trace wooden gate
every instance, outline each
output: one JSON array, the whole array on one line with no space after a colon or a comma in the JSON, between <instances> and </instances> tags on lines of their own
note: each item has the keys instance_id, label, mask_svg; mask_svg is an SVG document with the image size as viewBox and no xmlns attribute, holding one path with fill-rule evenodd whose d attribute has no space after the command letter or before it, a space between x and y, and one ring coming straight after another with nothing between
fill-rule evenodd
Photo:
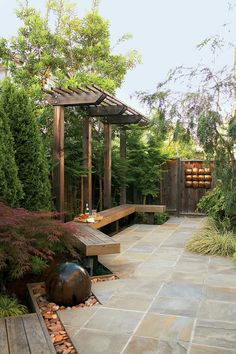
<instances>
[{"instance_id":1,"label":"wooden gate","mask_svg":"<svg viewBox=\"0 0 236 354\"><path fill-rule=\"evenodd\" d=\"M202 160L188 160L172 159L163 164L162 169L162 176L160 188L160 203L167 206L167 211L178 214L198 214L196 210L197 203L206 192L213 188L213 184L204 182L206 177L210 182L211 176L211 172L213 168L213 162L208 163ZM191 175L190 180L195 181L194 186L186 186L188 169ZM199 178L201 179L201 184L199 179ZM194 176L194 172L196 172Z\"/></svg>"}]
</instances>

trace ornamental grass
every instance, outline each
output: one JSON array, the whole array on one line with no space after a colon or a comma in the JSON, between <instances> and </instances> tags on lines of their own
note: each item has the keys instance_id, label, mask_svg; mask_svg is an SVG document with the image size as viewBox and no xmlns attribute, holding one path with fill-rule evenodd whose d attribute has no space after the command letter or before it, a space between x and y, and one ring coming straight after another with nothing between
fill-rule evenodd
<instances>
[{"instance_id":1,"label":"ornamental grass","mask_svg":"<svg viewBox=\"0 0 236 354\"><path fill-rule=\"evenodd\" d=\"M236 235L231 231L221 231L217 228L216 223L213 219L208 218L205 223L202 229L197 233L188 241L185 248L189 251L206 255L228 256L232 256L236 250Z\"/></svg>"}]
</instances>

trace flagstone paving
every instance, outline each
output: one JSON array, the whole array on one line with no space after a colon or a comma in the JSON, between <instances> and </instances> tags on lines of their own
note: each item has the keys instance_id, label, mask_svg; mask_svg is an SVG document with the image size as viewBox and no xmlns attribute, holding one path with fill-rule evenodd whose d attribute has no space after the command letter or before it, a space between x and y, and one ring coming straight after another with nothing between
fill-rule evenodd
<instances>
[{"instance_id":1,"label":"flagstone paving","mask_svg":"<svg viewBox=\"0 0 236 354\"><path fill-rule=\"evenodd\" d=\"M113 237L121 243L121 254L101 256L99 261L119 276L118 280L95 283L92 290L102 304L95 307L60 311L58 313L65 328L79 354L201 354L236 354L236 266L230 258L202 256L185 251L184 246L187 240L202 226L203 218L171 218L162 226L146 225L133 225Z\"/></svg>"}]
</instances>

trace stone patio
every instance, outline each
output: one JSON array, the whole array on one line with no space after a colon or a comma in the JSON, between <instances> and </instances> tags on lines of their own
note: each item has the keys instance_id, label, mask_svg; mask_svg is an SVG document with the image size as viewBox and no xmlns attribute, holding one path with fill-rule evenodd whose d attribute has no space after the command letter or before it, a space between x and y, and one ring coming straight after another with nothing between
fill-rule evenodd
<instances>
[{"instance_id":1,"label":"stone patio","mask_svg":"<svg viewBox=\"0 0 236 354\"><path fill-rule=\"evenodd\" d=\"M146 225L133 225L113 237L121 243L121 254L101 256L100 261L121 278L113 281L100 282L93 285L93 292L102 304L96 307L62 311L58 312L61 320L79 354L148 354L208 354L228 354L236 353L236 268L231 259L197 255L184 251L184 244L202 224L203 218L172 218L162 226Z\"/></svg>"}]
</instances>

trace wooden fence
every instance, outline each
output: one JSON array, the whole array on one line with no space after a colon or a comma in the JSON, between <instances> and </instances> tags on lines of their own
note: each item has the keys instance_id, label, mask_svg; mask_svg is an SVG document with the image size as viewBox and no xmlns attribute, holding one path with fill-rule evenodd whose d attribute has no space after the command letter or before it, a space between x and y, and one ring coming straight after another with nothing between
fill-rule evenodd
<instances>
[{"instance_id":1,"label":"wooden fence","mask_svg":"<svg viewBox=\"0 0 236 354\"><path fill-rule=\"evenodd\" d=\"M197 171L205 170L206 172L208 167L212 172L213 166L213 162L207 163L201 160L188 160L172 159L163 164L162 169L162 176L160 188L160 203L167 206L167 211L176 213L177 215L184 214L199 214L196 210L197 203L206 192L213 188L213 182L207 186L208 188L203 187L199 188L195 186L195 188L186 186L186 175L187 169L192 169L193 172L196 168ZM199 175L198 172L196 176L191 176L197 179L199 178L204 178L203 175ZM210 179L211 172L208 173L208 178ZM200 184L204 186L204 182Z\"/></svg>"}]
</instances>

